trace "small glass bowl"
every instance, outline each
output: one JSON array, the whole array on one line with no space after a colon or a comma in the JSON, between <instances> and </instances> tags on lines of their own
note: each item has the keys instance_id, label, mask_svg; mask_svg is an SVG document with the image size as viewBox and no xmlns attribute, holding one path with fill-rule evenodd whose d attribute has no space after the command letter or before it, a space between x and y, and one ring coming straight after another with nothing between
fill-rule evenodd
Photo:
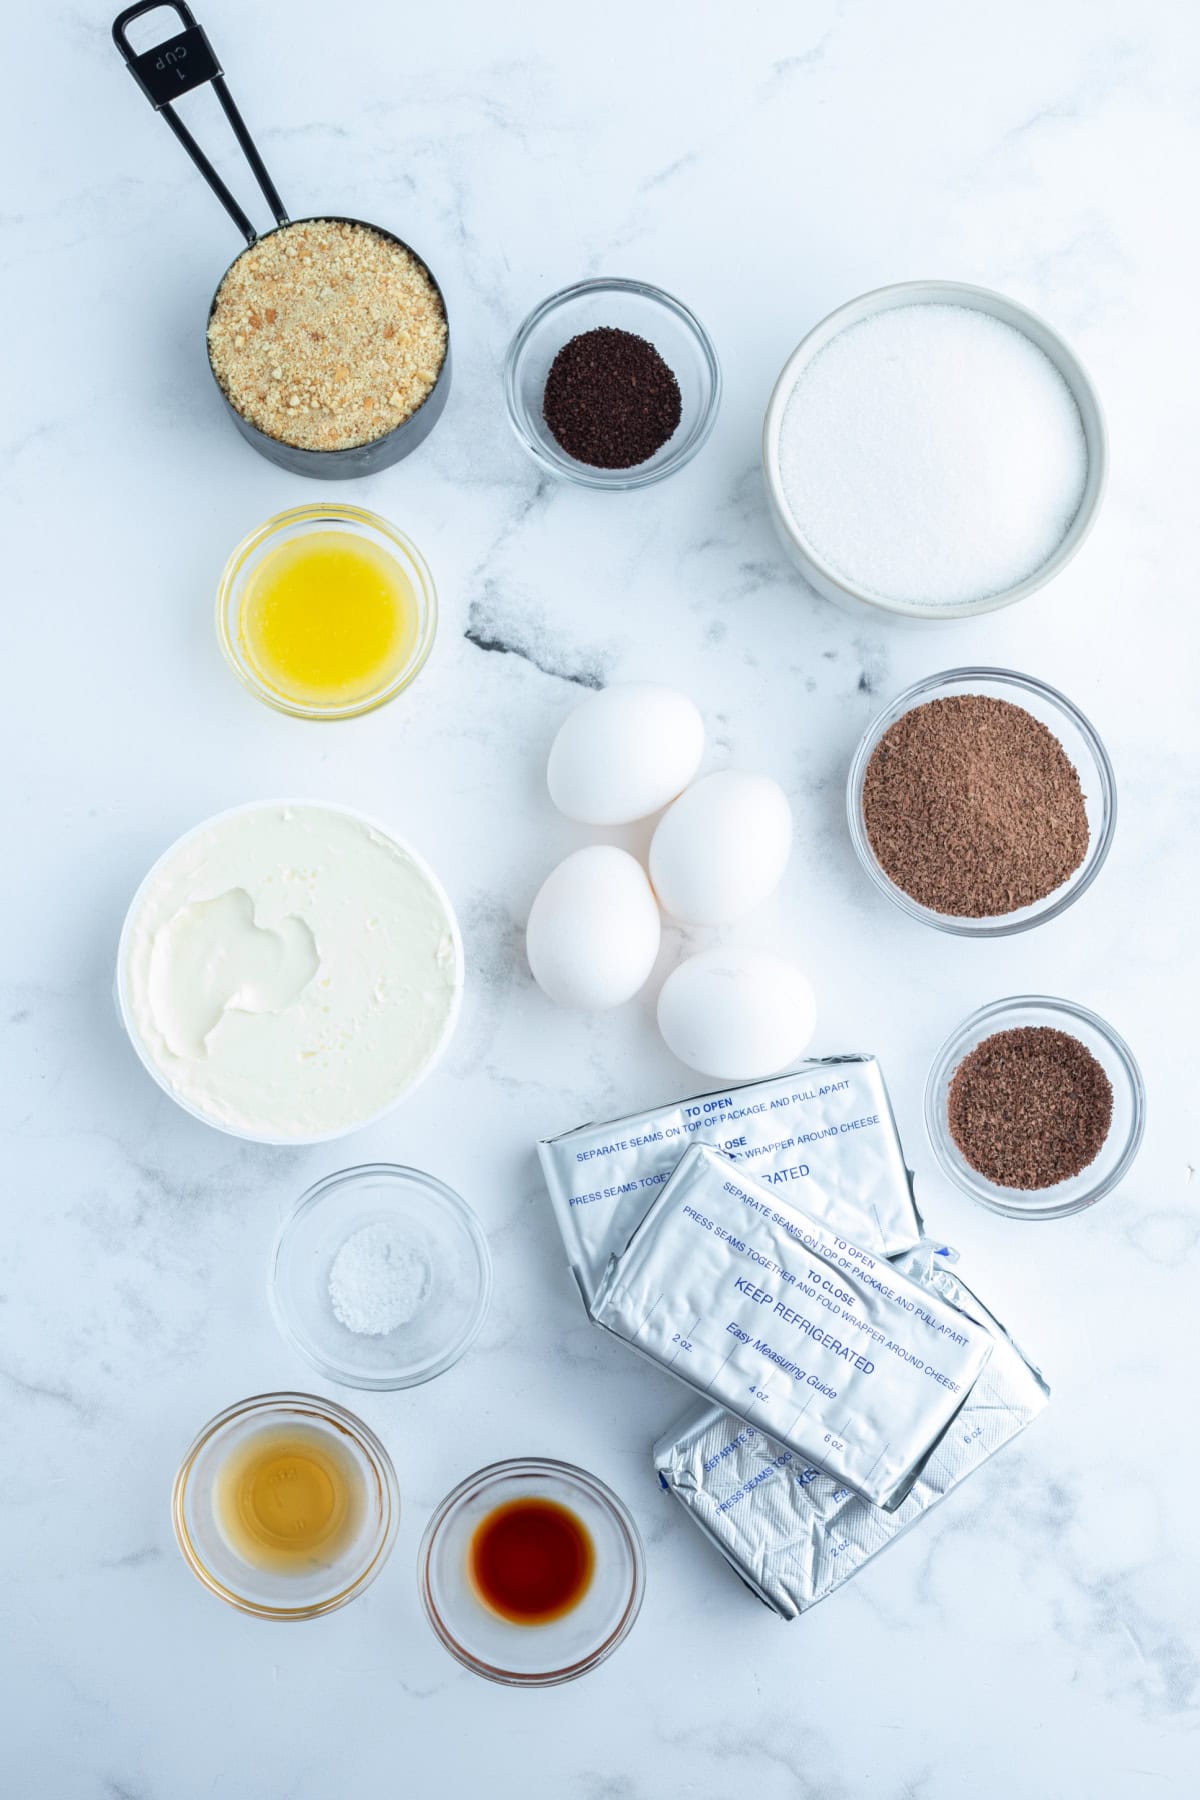
<instances>
[{"instance_id":1,"label":"small glass bowl","mask_svg":"<svg viewBox=\"0 0 1200 1800\"><path fill-rule=\"evenodd\" d=\"M224 569L216 600L216 629L222 653L241 682L255 696L277 710L301 719L330 720L356 717L380 707L412 684L429 658L436 634L438 610L433 577L419 550L406 535L382 517L356 506L331 503L296 507L273 516L243 540L232 553ZM248 582L263 559L283 543L333 528L365 539L392 556L410 582L417 606L417 636L409 658L381 688L369 695L341 705L322 706L299 700L269 685L253 667L241 642L240 614Z\"/></svg>"},{"instance_id":2,"label":"small glass bowl","mask_svg":"<svg viewBox=\"0 0 1200 1800\"><path fill-rule=\"evenodd\" d=\"M173 1523L181 1552L195 1576L212 1592L238 1610L262 1618L287 1621L310 1619L335 1610L361 1594L374 1581L390 1554L399 1525L400 1497L393 1464L384 1446L361 1420L331 1401L301 1393L282 1392L252 1397L226 1409L205 1426L185 1455L175 1479L172 1501ZM302 1575L287 1575L253 1567L227 1541L215 1512L215 1479L227 1456L240 1442L265 1427L298 1423L336 1438L341 1450L348 1453L362 1476L365 1498L362 1521L356 1536L334 1563Z\"/></svg>"},{"instance_id":3,"label":"small glass bowl","mask_svg":"<svg viewBox=\"0 0 1200 1800\"><path fill-rule=\"evenodd\" d=\"M1115 777L1107 752L1090 722L1061 692L1034 678L1000 668L958 668L929 676L901 693L869 726L856 751L847 778L847 812L849 831L858 859L878 889L911 917L950 934L979 937L999 937L1028 930L1058 915L1078 899L1095 880L1111 848L1117 811ZM963 695L983 695L1017 704L1044 724L1057 738L1077 772L1083 790L1089 830L1089 845L1082 863L1062 885L1037 903L1005 914L974 918L939 913L915 900L891 879L876 856L867 832L863 806L863 792L868 765L878 742L898 719L914 707L934 700Z\"/></svg>"},{"instance_id":4,"label":"small glass bowl","mask_svg":"<svg viewBox=\"0 0 1200 1800\"><path fill-rule=\"evenodd\" d=\"M416 1386L445 1372L464 1355L479 1334L491 1300L492 1266L487 1238L469 1205L449 1187L424 1172L399 1165L372 1164L333 1173L304 1193L280 1228L273 1256L269 1290L273 1313L280 1331L324 1377L344 1385L379 1390ZM386 1224L424 1266L423 1294L411 1319L378 1336L352 1331L336 1316L330 1294L330 1270L342 1246L360 1230L376 1224Z\"/></svg>"},{"instance_id":5,"label":"small glass bowl","mask_svg":"<svg viewBox=\"0 0 1200 1800\"><path fill-rule=\"evenodd\" d=\"M504 1461L475 1472L445 1497L428 1524L420 1548L418 1572L421 1597L429 1623L447 1650L464 1666L487 1679L511 1686L540 1687L557 1685L579 1677L606 1659L626 1638L639 1614L644 1588L644 1551L635 1523L622 1502L602 1481L575 1466L549 1459L529 1458ZM492 1612L475 1593L469 1570L471 1540L482 1519L503 1504L532 1497L553 1500L573 1512L589 1530L596 1552L592 1581L577 1605L564 1616L542 1625L518 1625Z\"/></svg>"},{"instance_id":6,"label":"small glass bowl","mask_svg":"<svg viewBox=\"0 0 1200 1800\"><path fill-rule=\"evenodd\" d=\"M629 490L661 480L689 462L706 441L716 421L722 386L720 366L711 339L695 315L677 299L650 284L619 278L600 278L580 282L549 297L528 316L511 343L505 363L504 384L508 414L517 437L535 462L550 474L596 489ZM605 325L628 331L652 342L679 382L682 406L680 422L671 438L649 459L628 469L597 469L568 455L549 431L541 409L548 371L559 350L574 336Z\"/></svg>"},{"instance_id":7,"label":"small glass bowl","mask_svg":"<svg viewBox=\"0 0 1200 1800\"><path fill-rule=\"evenodd\" d=\"M1058 1219L1082 1211L1111 1191L1125 1176L1141 1145L1145 1120L1145 1094L1140 1070L1129 1048L1111 1026L1090 1011L1069 1001L1043 996L1017 996L991 1003L968 1018L942 1047L931 1068L925 1091L926 1130L940 1168L959 1188L988 1209L1014 1219ZM1102 1066L1113 1088L1113 1113L1108 1135L1096 1159L1076 1176L1041 1190L1004 1188L983 1176L965 1160L950 1132L948 1117L949 1089L958 1066L982 1042L1000 1031L1048 1026L1080 1041Z\"/></svg>"}]
</instances>

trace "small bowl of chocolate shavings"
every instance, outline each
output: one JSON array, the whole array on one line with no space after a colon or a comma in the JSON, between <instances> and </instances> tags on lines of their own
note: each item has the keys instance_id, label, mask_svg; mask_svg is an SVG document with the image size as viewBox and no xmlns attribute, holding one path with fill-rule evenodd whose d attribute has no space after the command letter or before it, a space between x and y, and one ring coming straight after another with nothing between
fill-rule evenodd
<instances>
[{"instance_id":1,"label":"small bowl of chocolate shavings","mask_svg":"<svg viewBox=\"0 0 1200 1800\"><path fill-rule=\"evenodd\" d=\"M1090 887L1109 853L1116 820L1116 788L1111 762L1094 728L1072 702L1048 684L1010 670L982 667L949 670L929 677L903 692L873 721L856 751L848 777L847 810L850 834L859 860L876 886L908 916L951 934L995 937L1028 930L1060 914Z\"/></svg>"},{"instance_id":2,"label":"small bowl of chocolate shavings","mask_svg":"<svg viewBox=\"0 0 1200 1800\"><path fill-rule=\"evenodd\" d=\"M1061 1219L1091 1206L1123 1180L1142 1142L1146 1096L1139 1068L1125 1041L1100 1017L1071 1001L1042 996L1019 996L994 1002L974 1014L952 1035L936 1057L926 1085L925 1110L928 1135L940 1168L956 1186L988 1209L1013 1218Z\"/></svg>"}]
</instances>

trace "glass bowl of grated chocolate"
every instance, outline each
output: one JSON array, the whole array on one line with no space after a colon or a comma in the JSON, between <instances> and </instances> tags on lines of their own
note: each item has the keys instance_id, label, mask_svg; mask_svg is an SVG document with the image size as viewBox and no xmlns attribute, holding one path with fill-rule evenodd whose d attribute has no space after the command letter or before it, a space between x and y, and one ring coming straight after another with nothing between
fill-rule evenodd
<instances>
[{"instance_id":1,"label":"glass bowl of grated chocolate","mask_svg":"<svg viewBox=\"0 0 1200 1800\"><path fill-rule=\"evenodd\" d=\"M721 396L721 374L716 352L704 327L683 303L650 284L627 279L605 278L583 281L546 299L523 322L509 349L503 374L507 409L516 436L540 469L593 489L627 490L659 481L688 463L708 438L715 422Z\"/></svg>"},{"instance_id":2,"label":"glass bowl of grated chocolate","mask_svg":"<svg viewBox=\"0 0 1200 1800\"><path fill-rule=\"evenodd\" d=\"M847 783L848 824L856 852L873 883L909 916L956 935L1001 936L1029 929L1061 913L1091 885L1109 853L1116 817L1115 781L1108 755L1090 722L1062 693L1031 677L997 668L963 668L935 674L907 689L873 721L855 753Z\"/></svg>"},{"instance_id":3,"label":"glass bowl of grated chocolate","mask_svg":"<svg viewBox=\"0 0 1200 1800\"><path fill-rule=\"evenodd\" d=\"M1139 1067L1124 1040L1100 1017L1073 1002L1042 996L1019 996L998 1001L979 1010L952 1035L936 1057L926 1085L925 1110L928 1135L940 1168L961 1190L991 1210L1015 1218L1049 1219L1066 1217L1095 1203L1123 1180L1139 1149L1144 1130L1145 1094Z\"/></svg>"},{"instance_id":4,"label":"glass bowl of grated chocolate","mask_svg":"<svg viewBox=\"0 0 1200 1800\"><path fill-rule=\"evenodd\" d=\"M257 238L231 265L213 298L207 333L209 360L216 383L241 434L264 456L294 473L326 479L346 479L368 475L405 457L427 437L443 411L450 386L449 332L443 295L427 266L403 241L378 227L352 219L328 217L290 222Z\"/></svg>"}]
</instances>

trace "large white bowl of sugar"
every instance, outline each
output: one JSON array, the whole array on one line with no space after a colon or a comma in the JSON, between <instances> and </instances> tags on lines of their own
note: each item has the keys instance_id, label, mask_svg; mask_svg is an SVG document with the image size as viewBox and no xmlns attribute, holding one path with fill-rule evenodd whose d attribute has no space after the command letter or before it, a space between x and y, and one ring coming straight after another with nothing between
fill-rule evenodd
<instances>
[{"instance_id":1,"label":"large white bowl of sugar","mask_svg":"<svg viewBox=\"0 0 1200 1800\"><path fill-rule=\"evenodd\" d=\"M950 281L915 281L880 288L844 304L813 328L789 357L774 387L763 426L763 467L772 518L786 551L811 586L836 603L902 619L942 621L978 616L1024 599L1053 578L1076 553L1094 521L1106 482L1107 435L1096 390L1078 357L1045 320L993 290Z\"/></svg>"}]
</instances>

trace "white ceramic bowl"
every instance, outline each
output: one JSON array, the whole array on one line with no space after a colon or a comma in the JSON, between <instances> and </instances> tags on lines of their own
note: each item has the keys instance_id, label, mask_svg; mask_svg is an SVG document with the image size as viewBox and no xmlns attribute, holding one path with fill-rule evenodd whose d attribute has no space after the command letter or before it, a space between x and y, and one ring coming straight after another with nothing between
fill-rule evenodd
<instances>
[{"instance_id":1,"label":"white ceramic bowl","mask_svg":"<svg viewBox=\"0 0 1200 1800\"><path fill-rule=\"evenodd\" d=\"M1013 604L1035 592L1060 572L1073 557L1091 529L1102 497L1107 475L1107 436L1098 396L1082 363L1063 339L1039 316L994 290L951 281L931 280L900 283L873 290L844 304L816 325L788 358L773 389L764 421L762 459L770 514L785 551L807 581L819 594L850 610L865 608L877 617L916 621L944 622L978 616ZM981 599L955 605L891 602L861 588L828 565L805 539L787 503L779 468L779 441L784 412L802 370L842 331L880 313L916 304L941 304L975 308L1015 328L1040 348L1062 375L1079 411L1089 461L1082 498L1074 519L1055 551L1037 570L1017 584Z\"/></svg>"},{"instance_id":2,"label":"white ceramic bowl","mask_svg":"<svg viewBox=\"0 0 1200 1800\"><path fill-rule=\"evenodd\" d=\"M114 993L118 1015L139 1060L160 1088L183 1110L206 1125L242 1140L278 1146L301 1146L334 1141L380 1121L423 1082L441 1060L453 1036L460 1011L464 981L464 956L461 935L454 909L443 886L425 859L404 839L376 819L356 809L317 799L271 797L229 808L202 821L172 843L154 863L135 892L126 913L118 945ZM214 1118L188 1102L175 1091L141 1039L134 1020L127 991L127 968L131 933L146 894L160 872L193 838L226 820L268 807L313 807L349 818L382 835L409 857L429 883L445 912L454 948L455 976L450 1009L439 1041L416 1077L393 1095L386 1105L370 1116L332 1130L305 1136L278 1137L247 1131Z\"/></svg>"}]
</instances>

